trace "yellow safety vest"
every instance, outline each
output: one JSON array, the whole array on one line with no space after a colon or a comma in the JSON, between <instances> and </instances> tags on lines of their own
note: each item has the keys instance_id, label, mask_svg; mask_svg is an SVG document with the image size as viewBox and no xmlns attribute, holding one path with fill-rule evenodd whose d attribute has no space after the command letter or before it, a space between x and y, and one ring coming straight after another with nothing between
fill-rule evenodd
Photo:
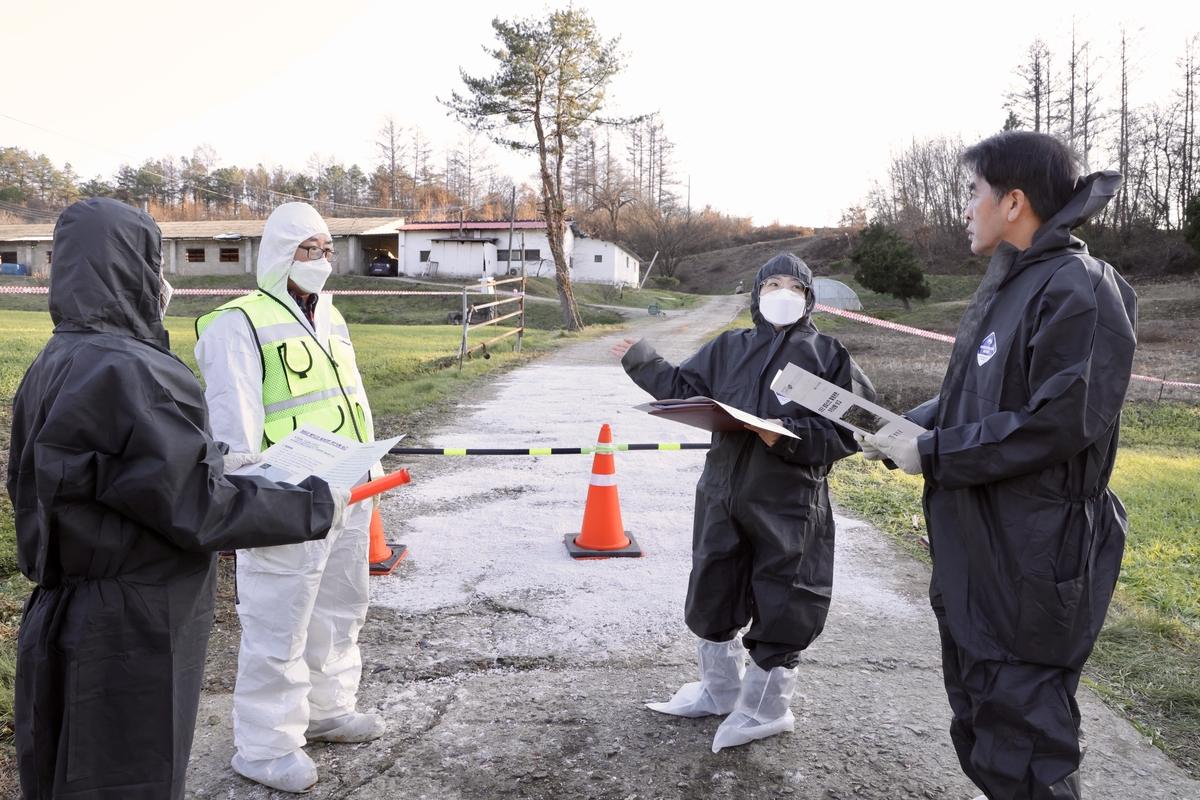
<instances>
[{"instance_id":1,"label":"yellow safety vest","mask_svg":"<svg viewBox=\"0 0 1200 800\"><path fill-rule=\"evenodd\" d=\"M263 378L262 399L264 410L264 449L306 422L328 431L362 442L369 440L362 400L362 388L356 384L358 372L347 325L338 310L331 308L332 318L327 346L323 347L311 330L280 300L262 291L256 291L225 304L196 321L197 339L218 315L234 309L245 315L260 348Z\"/></svg>"}]
</instances>

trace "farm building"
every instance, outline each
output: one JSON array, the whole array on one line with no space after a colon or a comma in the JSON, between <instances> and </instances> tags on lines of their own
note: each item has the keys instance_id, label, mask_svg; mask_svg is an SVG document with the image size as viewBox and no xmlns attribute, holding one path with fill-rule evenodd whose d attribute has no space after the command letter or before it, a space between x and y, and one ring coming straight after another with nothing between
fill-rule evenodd
<instances>
[{"instance_id":1,"label":"farm building","mask_svg":"<svg viewBox=\"0 0 1200 800\"><path fill-rule=\"evenodd\" d=\"M233 220L226 221L159 222L163 237L163 269L166 274L195 275L226 275L252 273L265 220ZM399 241L396 229L405 223L403 218L328 218L327 222L339 257L334 265L334 274L362 274L376 254L395 258ZM53 223L39 224L0 225L0 257L4 262L26 264L31 274L47 274L52 260Z\"/></svg>"},{"instance_id":2,"label":"farm building","mask_svg":"<svg viewBox=\"0 0 1200 800\"><path fill-rule=\"evenodd\" d=\"M473 279L518 274L523 263L531 276L553 276L554 269L545 221L521 220L513 225L512 258L509 253L509 223L505 221L424 222L405 224L404 218L326 218L339 257L334 265L334 274L364 274L376 256L397 260L400 275ZM228 275L253 273L265 220L159 222L163 235L163 269L167 275ZM565 235L565 248L571 260L572 279L585 282L633 285L639 281L639 257L623 245L589 237L569 222ZM54 224L0 225L0 257L4 262L25 264L31 274L47 274L51 263Z\"/></svg>"},{"instance_id":3,"label":"farm building","mask_svg":"<svg viewBox=\"0 0 1200 800\"><path fill-rule=\"evenodd\" d=\"M554 266L547 234L547 223L542 220L519 220L512 225L510 258L510 224L506 221L414 222L400 226L400 273L407 276L477 278L519 274L523 264L529 276L553 276ZM570 258L572 281L632 285L638 283L640 259L634 252L619 244L589 237L569 220L564 238L564 247Z\"/></svg>"},{"instance_id":4,"label":"farm building","mask_svg":"<svg viewBox=\"0 0 1200 800\"><path fill-rule=\"evenodd\" d=\"M0 264L20 264L26 267L30 275L47 273L49 264L53 233L53 224L13 224L0 226Z\"/></svg>"}]
</instances>

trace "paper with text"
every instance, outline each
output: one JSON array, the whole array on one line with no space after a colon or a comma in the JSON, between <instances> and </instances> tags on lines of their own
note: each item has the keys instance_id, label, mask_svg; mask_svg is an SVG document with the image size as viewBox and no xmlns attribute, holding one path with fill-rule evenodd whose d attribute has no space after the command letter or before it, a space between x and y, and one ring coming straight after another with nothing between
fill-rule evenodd
<instances>
[{"instance_id":1,"label":"paper with text","mask_svg":"<svg viewBox=\"0 0 1200 800\"><path fill-rule=\"evenodd\" d=\"M239 468L233 474L246 475L259 475L273 481L296 484L311 475L322 478L332 487L349 489L363 482L371 469L402 437L373 442L360 443L305 423L262 453L262 461Z\"/></svg>"},{"instance_id":2,"label":"paper with text","mask_svg":"<svg viewBox=\"0 0 1200 800\"><path fill-rule=\"evenodd\" d=\"M880 439L911 439L925 432L924 428L898 415L793 364L789 363L784 369L779 371L771 384L771 388L814 412L862 435L873 435Z\"/></svg>"}]
</instances>

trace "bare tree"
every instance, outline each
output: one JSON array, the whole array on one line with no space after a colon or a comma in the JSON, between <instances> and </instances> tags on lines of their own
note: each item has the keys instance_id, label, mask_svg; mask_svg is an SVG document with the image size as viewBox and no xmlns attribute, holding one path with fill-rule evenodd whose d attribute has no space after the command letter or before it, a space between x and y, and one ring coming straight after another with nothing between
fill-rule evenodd
<instances>
[{"instance_id":1,"label":"bare tree","mask_svg":"<svg viewBox=\"0 0 1200 800\"><path fill-rule=\"evenodd\" d=\"M877 183L869 194L868 203L873 219L884 223L914 243L922 259L955 265L969 254L963 234L963 214L967 201L967 186L971 177L960 160L964 145L960 137L937 136L925 139L915 139L905 148L892 154L885 185Z\"/></svg>"},{"instance_id":2,"label":"bare tree","mask_svg":"<svg viewBox=\"0 0 1200 800\"><path fill-rule=\"evenodd\" d=\"M1039 36L1028 46L1025 61L1014 69L1013 73L1019 77L1018 85L1006 93L1006 108L1014 113L1023 126L1030 127L1036 132L1051 132L1054 106L1053 96L1056 88L1051 71L1052 54L1046 42Z\"/></svg>"},{"instance_id":3,"label":"bare tree","mask_svg":"<svg viewBox=\"0 0 1200 800\"><path fill-rule=\"evenodd\" d=\"M1117 168L1126 178L1114 198L1113 214L1116 227L1126 242L1131 234L1135 210L1135 200L1137 195L1131 191L1140 181L1140 176L1132 174L1131 169L1134 163L1132 158L1135 124L1134 110L1129 102L1129 88L1138 70L1133 52L1135 34L1131 34L1128 29L1121 26L1118 50L1118 62L1120 82L1116 116L1117 137L1114 146Z\"/></svg>"},{"instance_id":4,"label":"bare tree","mask_svg":"<svg viewBox=\"0 0 1200 800\"><path fill-rule=\"evenodd\" d=\"M402 208L401 190L403 175L403 164L406 154L407 146L403 143L404 127L398 124L393 115L388 114L383 117L375 143L377 150L377 164L382 171L387 191L387 203L389 208Z\"/></svg>"},{"instance_id":5,"label":"bare tree","mask_svg":"<svg viewBox=\"0 0 1200 800\"><path fill-rule=\"evenodd\" d=\"M1091 41L1080 35L1076 19L1072 18L1064 93L1060 93L1058 117L1061 121L1061 135L1078 156L1085 171L1090 169L1091 150L1095 147L1100 120L1098 84L1101 76L1097 58L1092 51Z\"/></svg>"},{"instance_id":6,"label":"bare tree","mask_svg":"<svg viewBox=\"0 0 1200 800\"><path fill-rule=\"evenodd\" d=\"M473 215L482 203L482 198L490 184L494 166L489 160L485 137L477 128L470 128L462 134L454 147L447 151L447 170L445 178L446 188L449 194L456 197L468 215Z\"/></svg>"},{"instance_id":7,"label":"bare tree","mask_svg":"<svg viewBox=\"0 0 1200 800\"><path fill-rule=\"evenodd\" d=\"M675 146L666 135L663 123L657 113L646 116L640 125L630 128L627 137L627 161L630 178L636 189L639 201L651 207L669 206L675 198L673 190L675 183L673 153Z\"/></svg>"},{"instance_id":8,"label":"bare tree","mask_svg":"<svg viewBox=\"0 0 1200 800\"><path fill-rule=\"evenodd\" d=\"M1179 111L1178 138L1179 179L1177 183L1178 191L1177 198L1178 222L1181 229L1185 223L1185 213L1189 200L1200 192L1200 176L1198 168L1197 157L1200 152L1196 140L1196 105L1198 90L1197 84L1200 79L1200 60L1197 52L1200 47L1200 34L1196 34L1186 42L1183 56L1176 63L1182 74L1182 87L1177 91Z\"/></svg>"}]
</instances>

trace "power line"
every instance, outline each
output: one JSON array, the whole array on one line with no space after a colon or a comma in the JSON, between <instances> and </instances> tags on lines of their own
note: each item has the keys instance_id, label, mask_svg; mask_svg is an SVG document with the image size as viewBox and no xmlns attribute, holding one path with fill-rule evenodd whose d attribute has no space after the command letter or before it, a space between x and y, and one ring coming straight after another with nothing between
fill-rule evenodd
<instances>
[{"instance_id":1,"label":"power line","mask_svg":"<svg viewBox=\"0 0 1200 800\"><path fill-rule=\"evenodd\" d=\"M40 221L51 222L55 222L59 216L59 212L50 210L36 209L0 201L0 211L6 211L13 214L26 217L32 217Z\"/></svg>"}]
</instances>

